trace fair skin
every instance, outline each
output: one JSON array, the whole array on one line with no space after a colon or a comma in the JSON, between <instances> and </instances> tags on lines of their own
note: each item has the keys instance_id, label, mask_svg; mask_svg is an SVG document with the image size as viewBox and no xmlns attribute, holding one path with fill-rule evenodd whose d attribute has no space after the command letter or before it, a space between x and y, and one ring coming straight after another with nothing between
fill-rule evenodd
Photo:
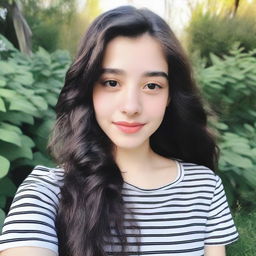
<instances>
[{"instance_id":1,"label":"fair skin","mask_svg":"<svg viewBox=\"0 0 256 256\"><path fill-rule=\"evenodd\" d=\"M160 46L158 42L152 39L149 35L136 38L118 37L114 39L108 44L103 60L102 66L104 71L95 85L93 93L93 99L96 118L100 126L115 145L115 159L122 173L124 180L139 187L148 188L159 187L165 185L167 181L174 180L177 175L177 171L174 161L162 157L154 152L149 145L149 138L157 129L161 124L169 98L168 73L168 66ZM137 122L145 124L142 129L135 133L131 134L127 134L122 131L113 123L118 121Z\"/></svg>"},{"instance_id":2,"label":"fair skin","mask_svg":"<svg viewBox=\"0 0 256 256\"><path fill-rule=\"evenodd\" d=\"M163 157L155 153L151 148L149 144L149 137L155 132L162 122L166 107L170 101L168 79L168 66L160 44L147 33L137 38L117 37L110 42L106 49L102 65L104 71L95 85L93 93L93 102L97 121L102 129L112 141L115 146L114 154L116 162L120 169L124 180L125 181L138 187L148 189L161 187L169 183L177 177L177 169L174 161ZM20 247L6 250L0 254L0 256L10 256L14 255L25 256L30 255L41 256L57 256L54 252L47 249L32 247ZM127 133L119 129L117 125L113 123L118 121L137 122L144 124L141 129L133 133ZM205 246L205 256L225 256L225 246Z\"/></svg>"},{"instance_id":3,"label":"fair skin","mask_svg":"<svg viewBox=\"0 0 256 256\"><path fill-rule=\"evenodd\" d=\"M11 248L6 250L2 252L0 252L0 256L14 256L12 255L19 256L26 256L30 255L39 256L56 256L58 255L54 252L50 250L45 248L31 247L19 247L15 248Z\"/></svg>"}]
</instances>

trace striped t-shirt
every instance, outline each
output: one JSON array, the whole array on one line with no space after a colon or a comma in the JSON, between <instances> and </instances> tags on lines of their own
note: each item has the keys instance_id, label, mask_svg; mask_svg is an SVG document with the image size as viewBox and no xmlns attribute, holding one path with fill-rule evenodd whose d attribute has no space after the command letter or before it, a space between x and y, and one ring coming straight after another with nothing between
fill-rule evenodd
<instances>
[{"instance_id":1,"label":"striped t-shirt","mask_svg":"<svg viewBox=\"0 0 256 256\"><path fill-rule=\"evenodd\" d=\"M178 175L176 179L167 185L156 189L142 189L126 182L123 183L122 197L127 207L132 210L136 221L140 228L140 247L141 255L158 256L176 255L181 256L199 256L204 255L204 245L225 245L233 242L238 239L238 234L231 215L221 180L214 172L207 167L192 163L187 163L181 160L175 160L178 167ZM60 197L60 187L63 183L63 169L57 168L49 168L38 164L18 189L4 224L0 241L0 251L10 248L22 246L36 246L51 249L58 254L58 242L55 225L56 214ZM127 211L125 215L125 231L127 236L129 255L138 255L137 251L136 237L138 233L133 233L128 221L131 217ZM121 249L115 236L115 247L113 248L106 244L105 251L110 255L116 250Z\"/></svg>"}]
</instances>

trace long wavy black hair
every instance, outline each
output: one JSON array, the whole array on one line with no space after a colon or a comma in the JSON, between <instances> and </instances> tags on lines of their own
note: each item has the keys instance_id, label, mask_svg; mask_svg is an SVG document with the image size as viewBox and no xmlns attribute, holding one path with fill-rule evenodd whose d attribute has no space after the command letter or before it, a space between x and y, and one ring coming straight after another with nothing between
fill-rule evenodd
<instances>
[{"instance_id":1,"label":"long wavy black hair","mask_svg":"<svg viewBox=\"0 0 256 256\"><path fill-rule=\"evenodd\" d=\"M66 74L64 86L59 96L56 107L57 119L48 146L49 150L57 163L65 168L64 184L61 189L61 198L56 223L59 242L59 250L60 256L102 256L107 255L105 246L115 244L110 237L115 237L121 245L119 255L126 255L127 241L124 224L125 220L124 216L129 210L125 207L121 194L123 179L112 154L114 145L97 124L93 107L92 96L93 86L98 79L100 74L104 51L109 41L118 36L136 37L147 32L161 44L168 63L169 82L171 102L166 109L164 118L159 128L150 138L150 144L153 151L165 157L178 159L203 165L216 170L219 154L219 149L215 141L215 137L207 127L207 117L210 113L204 109L202 97L192 77L190 65L179 42L170 28L162 18L145 8L139 9L129 6L123 6L106 12L101 15L91 24L82 41L77 56ZM140 232L135 220L130 225L134 228L134 232Z\"/></svg>"}]
</instances>

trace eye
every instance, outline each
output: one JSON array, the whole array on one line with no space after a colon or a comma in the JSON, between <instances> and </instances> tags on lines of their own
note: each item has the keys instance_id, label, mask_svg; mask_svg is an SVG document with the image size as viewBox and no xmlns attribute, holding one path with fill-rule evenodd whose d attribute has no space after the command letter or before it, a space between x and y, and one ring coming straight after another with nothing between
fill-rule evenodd
<instances>
[{"instance_id":1,"label":"eye","mask_svg":"<svg viewBox=\"0 0 256 256\"><path fill-rule=\"evenodd\" d=\"M107 81L103 81L102 84L109 87L116 87L118 84L118 82L114 80L105 80Z\"/></svg>"},{"instance_id":2,"label":"eye","mask_svg":"<svg viewBox=\"0 0 256 256\"><path fill-rule=\"evenodd\" d=\"M151 90L153 90L157 88L160 89L163 87L155 83L149 83L145 85Z\"/></svg>"}]
</instances>

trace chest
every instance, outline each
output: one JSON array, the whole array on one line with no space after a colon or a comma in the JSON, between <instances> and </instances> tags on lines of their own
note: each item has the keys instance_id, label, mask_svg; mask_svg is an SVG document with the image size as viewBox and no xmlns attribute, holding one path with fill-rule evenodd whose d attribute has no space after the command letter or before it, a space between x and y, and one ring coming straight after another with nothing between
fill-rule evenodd
<instances>
[{"instance_id":1,"label":"chest","mask_svg":"<svg viewBox=\"0 0 256 256\"><path fill-rule=\"evenodd\" d=\"M137 242L136 239L140 239L140 248L146 255L183 255L196 256L203 255L205 232L208 212L209 210L210 199L203 193L198 192L194 195L189 191L183 191L183 193L176 193L173 191L168 194L168 192L156 194L153 195L149 193L145 195L137 194L123 196L127 208L133 212L133 215L128 212L125 215L125 230L130 247L130 250L135 252L139 249L136 246ZM137 234L133 227L132 221L135 220L140 230L140 234Z\"/></svg>"}]
</instances>

